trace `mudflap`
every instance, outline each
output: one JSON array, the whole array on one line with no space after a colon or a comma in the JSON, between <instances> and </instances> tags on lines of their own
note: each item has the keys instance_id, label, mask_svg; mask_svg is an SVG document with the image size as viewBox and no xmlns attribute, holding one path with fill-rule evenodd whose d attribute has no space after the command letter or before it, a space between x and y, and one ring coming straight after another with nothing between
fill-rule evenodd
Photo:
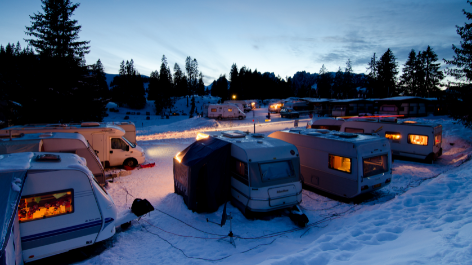
<instances>
[{"instance_id":1,"label":"mudflap","mask_svg":"<svg viewBox=\"0 0 472 265\"><path fill-rule=\"evenodd\" d=\"M292 221L297 225L304 228L309 221L307 217L302 211L297 204L291 208L289 216Z\"/></svg>"}]
</instances>

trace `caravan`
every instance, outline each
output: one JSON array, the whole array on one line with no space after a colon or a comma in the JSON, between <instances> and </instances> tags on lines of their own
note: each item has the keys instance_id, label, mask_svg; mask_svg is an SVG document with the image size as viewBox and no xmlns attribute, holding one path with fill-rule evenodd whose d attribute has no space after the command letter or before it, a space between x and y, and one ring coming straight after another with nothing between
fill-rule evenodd
<instances>
[{"instance_id":1,"label":"caravan","mask_svg":"<svg viewBox=\"0 0 472 265\"><path fill-rule=\"evenodd\" d=\"M361 194L382 188L391 183L392 173L392 163L390 145L387 139L375 136L337 132L325 130L301 129L293 129L271 133L269 137L281 140L296 146L300 154L301 174L304 180L304 184L335 195L347 198L352 198Z\"/></svg>"},{"instance_id":2,"label":"caravan","mask_svg":"<svg viewBox=\"0 0 472 265\"><path fill-rule=\"evenodd\" d=\"M298 207L302 199L302 184L300 178L300 160L297 149L294 145L276 139L264 137L263 135L247 133L240 131L226 131L222 132L200 132L197 136L197 142L208 140L230 144L227 155L219 155L214 159L230 165L226 168L229 169L231 202L247 216L254 212L268 212L280 209L292 209L292 212L302 212ZM190 159L185 157L186 153L178 153L174 159L174 169L176 164ZM306 217L297 223L303 226L309 221ZM174 178L178 181L174 170ZM211 171L210 167L207 171Z\"/></svg>"},{"instance_id":3,"label":"caravan","mask_svg":"<svg viewBox=\"0 0 472 265\"><path fill-rule=\"evenodd\" d=\"M375 133L390 140L393 155L401 157L407 157L417 159L423 159L427 162L431 162L442 155L442 126L438 124L423 123L412 121L407 121L399 122L393 118L383 120L379 119L356 119L345 121L340 128L340 132L369 133Z\"/></svg>"},{"instance_id":4,"label":"caravan","mask_svg":"<svg viewBox=\"0 0 472 265\"><path fill-rule=\"evenodd\" d=\"M78 133L82 134L92 147L100 160L104 165L105 167L125 165L132 167L142 164L145 160L144 150L124 137L125 133L123 129L116 126L102 123L92 122L84 122L86 123L76 124L20 125L7 128L0 130L0 134L8 135L9 133L16 134L47 133L51 132L74 133Z\"/></svg>"},{"instance_id":5,"label":"caravan","mask_svg":"<svg viewBox=\"0 0 472 265\"><path fill-rule=\"evenodd\" d=\"M237 119L241 120L246 118L246 114L239 108L234 104L230 103L227 103L223 104L214 104L204 105L204 110L203 112L205 117L219 119Z\"/></svg>"},{"instance_id":6,"label":"caravan","mask_svg":"<svg viewBox=\"0 0 472 265\"><path fill-rule=\"evenodd\" d=\"M113 125L122 128L125 132L125 133L124 137L130 142L135 145L137 144L136 141L136 127L134 123L132 122L108 122L105 124Z\"/></svg>"},{"instance_id":7,"label":"caravan","mask_svg":"<svg viewBox=\"0 0 472 265\"><path fill-rule=\"evenodd\" d=\"M37 134L23 134L8 136L0 136L0 154L7 154L25 152L47 152L70 153L76 154L85 159L86 165L101 185L106 184L104 169L99 159L85 138L81 134L63 133L39 133Z\"/></svg>"},{"instance_id":8,"label":"caravan","mask_svg":"<svg viewBox=\"0 0 472 265\"><path fill-rule=\"evenodd\" d=\"M3 189L9 197L0 197L1 209L10 208L1 224L8 227L7 233L15 232L13 239L14 249L9 248L9 261L14 260L16 264L33 261L105 240L115 235L115 227L138 217L132 211L128 210L118 214L114 202L110 196L97 182L80 157L74 154L62 153L39 153L27 152L4 155L0 155L0 178ZM2 231L2 241L7 241L8 235ZM10 256L16 252L22 254L14 259ZM2 248L1 256L5 255ZM17 225L17 229L10 228Z\"/></svg>"}]
</instances>

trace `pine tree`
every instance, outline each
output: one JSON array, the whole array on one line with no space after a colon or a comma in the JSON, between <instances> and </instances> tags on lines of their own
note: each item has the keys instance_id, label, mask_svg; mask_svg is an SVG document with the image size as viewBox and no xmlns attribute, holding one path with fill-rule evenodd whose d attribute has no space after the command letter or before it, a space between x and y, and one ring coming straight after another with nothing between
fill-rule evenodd
<instances>
[{"instance_id":1,"label":"pine tree","mask_svg":"<svg viewBox=\"0 0 472 265\"><path fill-rule=\"evenodd\" d=\"M412 49L410 53L409 54L408 58L404 65L403 70L402 69L403 74L401 75L399 84L401 88L401 93L404 95L416 95L416 90L418 86L418 82L416 74L416 67L417 63L416 52Z\"/></svg>"},{"instance_id":2,"label":"pine tree","mask_svg":"<svg viewBox=\"0 0 472 265\"><path fill-rule=\"evenodd\" d=\"M380 59L377 63L378 75L378 90L376 95L381 98L394 96L397 93L396 88L396 83L398 71L398 67L395 56L394 56L392 51L388 47L388 50L382 55Z\"/></svg>"},{"instance_id":3,"label":"pine tree","mask_svg":"<svg viewBox=\"0 0 472 265\"><path fill-rule=\"evenodd\" d=\"M236 95L239 99L240 93L239 88L240 84L239 75L238 69L236 63L233 63L231 67L229 76L230 80L229 79L230 83L229 94L232 95Z\"/></svg>"},{"instance_id":4,"label":"pine tree","mask_svg":"<svg viewBox=\"0 0 472 265\"><path fill-rule=\"evenodd\" d=\"M353 95L353 83L352 68L350 59L348 59L348 60L346 63L346 67L344 73L342 90L343 96L346 98L352 97L355 93Z\"/></svg>"},{"instance_id":5,"label":"pine tree","mask_svg":"<svg viewBox=\"0 0 472 265\"><path fill-rule=\"evenodd\" d=\"M319 75L317 81L317 88L318 96L322 98L332 98L331 87L332 80L331 75L323 64L319 72Z\"/></svg>"},{"instance_id":6,"label":"pine tree","mask_svg":"<svg viewBox=\"0 0 472 265\"><path fill-rule=\"evenodd\" d=\"M420 95L426 97L435 96L439 90L440 81L444 79L444 75L442 71L440 71L440 63L436 63L438 60L438 56L428 44L427 48L422 54L422 59L424 63L424 70L425 90Z\"/></svg>"},{"instance_id":7,"label":"pine tree","mask_svg":"<svg viewBox=\"0 0 472 265\"><path fill-rule=\"evenodd\" d=\"M343 98L343 93L342 95L343 90L344 80L344 74L340 66L339 68L335 75L333 85L333 91L336 98Z\"/></svg>"},{"instance_id":8,"label":"pine tree","mask_svg":"<svg viewBox=\"0 0 472 265\"><path fill-rule=\"evenodd\" d=\"M205 86L203 80L203 76L202 72L200 72L197 86L198 95L204 95L205 93Z\"/></svg>"},{"instance_id":9,"label":"pine tree","mask_svg":"<svg viewBox=\"0 0 472 265\"><path fill-rule=\"evenodd\" d=\"M371 95L377 95L378 73L376 53L374 53L373 56L368 64L367 70L369 70L367 84L368 82L369 91Z\"/></svg>"},{"instance_id":10,"label":"pine tree","mask_svg":"<svg viewBox=\"0 0 472 265\"><path fill-rule=\"evenodd\" d=\"M159 86L159 73L156 69L155 71L152 71L150 75L148 89L148 100L154 100L157 98Z\"/></svg>"},{"instance_id":11,"label":"pine tree","mask_svg":"<svg viewBox=\"0 0 472 265\"><path fill-rule=\"evenodd\" d=\"M189 118L192 118L194 116L195 110L195 96L192 96L191 103L191 109L189 114Z\"/></svg>"},{"instance_id":12,"label":"pine tree","mask_svg":"<svg viewBox=\"0 0 472 265\"><path fill-rule=\"evenodd\" d=\"M188 94L187 80L179 65L176 63L175 62L174 69L174 77L173 75L174 83L175 95L181 97L179 96L184 96Z\"/></svg>"}]
</instances>

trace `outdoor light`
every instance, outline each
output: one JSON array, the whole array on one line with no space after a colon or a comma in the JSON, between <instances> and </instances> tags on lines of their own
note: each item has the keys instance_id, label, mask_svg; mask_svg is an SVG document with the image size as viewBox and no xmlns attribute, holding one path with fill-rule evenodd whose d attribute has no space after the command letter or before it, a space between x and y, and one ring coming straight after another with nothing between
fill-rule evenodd
<instances>
[{"instance_id":1,"label":"outdoor light","mask_svg":"<svg viewBox=\"0 0 472 265\"><path fill-rule=\"evenodd\" d=\"M209 137L209 135L201 133L198 133L196 139L197 141L203 139L205 139Z\"/></svg>"},{"instance_id":2,"label":"outdoor light","mask_svg":"<svg viewBox=\"0 0 472 265\"><path fill-rule=\"evenodd\" d=\"M180 152L176 154L175 158L180 164L181 162L181 158L178 157L181 152Z\"/></svg>"},{"instance_id":3,"label":"outdoor light","mask_svg":"<svg viewBox=\"0 0 472 265\"><path fill-rule=\"evenodd\" d=\"M236 95L233 95L232 98L235 99L236 99Z\"/></svg>"}]
</instances>

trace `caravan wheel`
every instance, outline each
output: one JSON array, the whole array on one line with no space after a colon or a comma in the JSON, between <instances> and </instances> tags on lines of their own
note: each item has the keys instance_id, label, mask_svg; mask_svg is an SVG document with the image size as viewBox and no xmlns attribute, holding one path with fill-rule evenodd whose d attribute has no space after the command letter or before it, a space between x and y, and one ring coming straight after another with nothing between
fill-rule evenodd
<instances>
[{"instance_id":1,"label":"caravan wheel","mask_svg":"<svg viewBox=\"0 0 472 265\"><path fill-rule=\"evenodd\" d=\"M242 120L243 118L243 116L239 116L239 120Z\"/></svg>"},{"instance_id":2,"label":"caravan wheel","mask_svg":"<svg viewBox=\"0 0 472 265\"><path fill-rule=\"evenodd\" d=\"M136 160L132 158L129 158L125 160L123 164L123 166L126 166L133 167L133 168L137 166L138 164Z\"/></svg>"}]
</instances>

